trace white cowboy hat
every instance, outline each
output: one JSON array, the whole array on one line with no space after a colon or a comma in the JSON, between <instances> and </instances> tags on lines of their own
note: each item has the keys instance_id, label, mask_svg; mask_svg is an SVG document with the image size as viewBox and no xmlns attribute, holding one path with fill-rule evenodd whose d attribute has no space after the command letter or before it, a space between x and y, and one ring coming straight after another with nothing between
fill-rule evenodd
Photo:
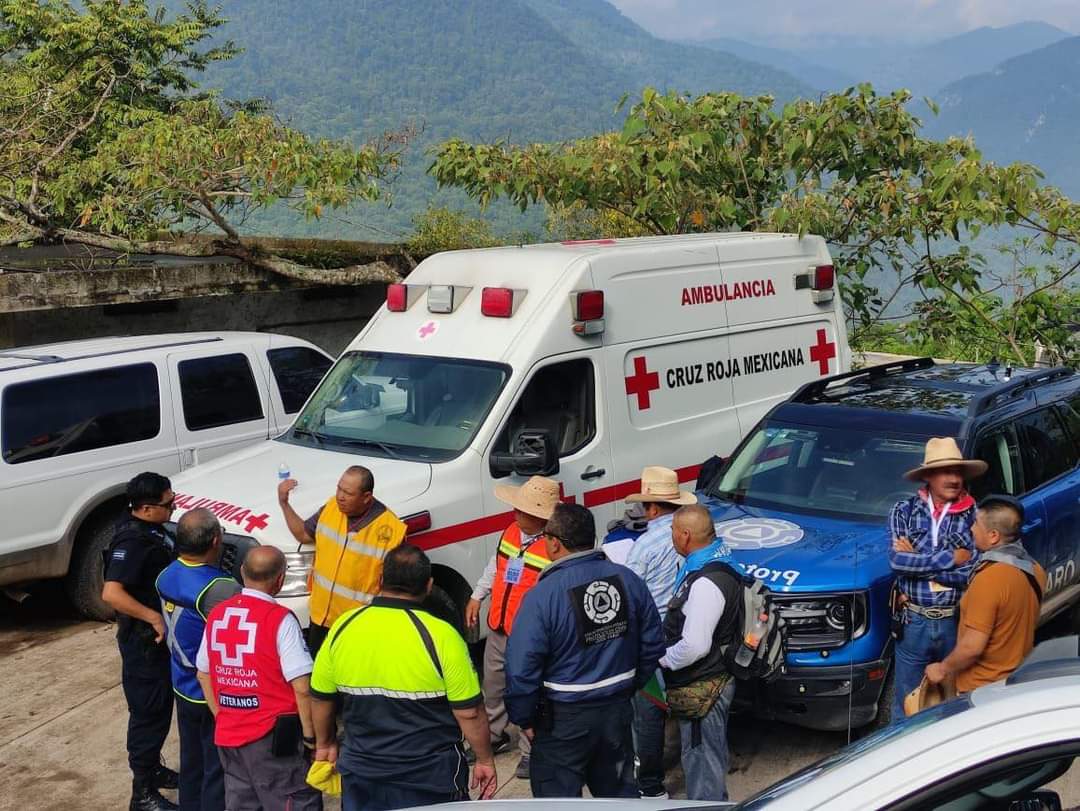
<instances>
[{"instance_id":1,"label":"white cowboy hat","mask_svg":"<svg viewBox=\"0 0 1080 811\"><path fill-rule=\"evenodd\" d=\"M688 505L697 503L697 498L692 492L679 489L678 477L675 471L664 467L650 466L643 469L641 477L641 492L627 496L625 502L658 502L679 505Z\"/></svg>"},{"instance_id":2,"label":"white cowboy hat","mask_svg":"<svg viewBox=\"0 0 1080 811\"><path fill-rule=\"evenodd\" d=\"M925 446L924 461L922 465L904 474L904 478L913 481L922 481L927 472L937 469L954 467L961 468L965 480L975 478L985 473L988 468L988 463L980 460L969 460L965 459L955 439L951 437L929 439Z\"/></svg>"},{"instance_id":3,"label":"white cowboy hat","mask_svg":"<svg viewBox=\"0 0 1080 811\"><path fill-rule=\"evenodd\" d=\"M494 491L496 498L529 515L547 520L551 518L554 509L560 502L560 490L558 482L546 477L534 476L521 486L501 485L495 486Z\"/></svg>"}]
</instances>

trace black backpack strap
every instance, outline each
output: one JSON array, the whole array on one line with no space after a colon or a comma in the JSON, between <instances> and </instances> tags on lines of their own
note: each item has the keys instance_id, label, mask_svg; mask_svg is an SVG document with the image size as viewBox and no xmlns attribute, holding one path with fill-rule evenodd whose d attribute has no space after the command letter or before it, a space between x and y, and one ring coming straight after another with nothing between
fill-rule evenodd
<instances>
[{"instance_id":1,"label":"black backpack strap","mask_svg":"<svg viewBox=\"0 0 1080 811\"><path fill-rule=\"evenodd\" d=\"M410 609L405 609L406 613L409 617L417 631L434 666L440 678L443 678L443 671L438 656L434 640L429 631L419 617Z\"/></svg>"}]
</instances>

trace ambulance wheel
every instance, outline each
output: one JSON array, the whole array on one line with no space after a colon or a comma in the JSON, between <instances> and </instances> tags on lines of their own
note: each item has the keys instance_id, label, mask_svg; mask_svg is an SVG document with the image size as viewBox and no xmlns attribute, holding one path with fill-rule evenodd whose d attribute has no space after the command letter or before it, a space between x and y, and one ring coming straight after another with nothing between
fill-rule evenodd
<instances>
[{"instance_id":1,"label":"ambulance wheel","mask_svg":"<svg viewBox=\"0 0 1080 811\"><path fill-rule=\"evenodd\" d=\"M460 634L465 635L465 629L463 619L463 610L450 596L447 592L438 586L433 586L432 591L421 606L428 612L452 625Z\"/></svg>"},{"instance_id":2,"label":"ambulance wheel","mask_svg":"<svg viewBox=\"0 0 1080 811\"><path fill-rule=\"evenodd\" d=\"M72 605L87 618L100 621L109 621L115 618L115 611L101 599L104 579L102 555L112 541L116 516L101 518L81 528L73 551L65 581L65 588Z\"/></svg>"}]
</instances>

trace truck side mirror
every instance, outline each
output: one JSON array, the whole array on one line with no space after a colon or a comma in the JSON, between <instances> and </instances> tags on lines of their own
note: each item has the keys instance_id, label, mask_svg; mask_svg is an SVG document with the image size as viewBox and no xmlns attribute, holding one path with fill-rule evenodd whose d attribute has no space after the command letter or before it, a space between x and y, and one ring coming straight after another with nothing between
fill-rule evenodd
<instances>
[{"instance_id":1,"label":"truck side mirror","mask_svg":"<svg viewBox=\"0 0 1080 811\"><path fill-rule=\"evenodd\" d=\"M1009 811L1062 811L1062 804L1060 796L1056 791L1042 789L1037 790L1026 796L1011 801L1008 807Z\"/></svg>"},{"instance_id":2,"label":"truck side mirror","mask_svg":"<svg viewBox=\"0 0 1080 811\"><path fill-rule=\"evenodd\" d=\"M525 429L518 434L514 442L513 449L509 452L494 452L490 455L489 462L490 471L494 478L501 478L513 474L524 476L542 475L546 476L556 474L559 469L558 451L550 431L537 429Z\"/></svg>"}]
</instances>

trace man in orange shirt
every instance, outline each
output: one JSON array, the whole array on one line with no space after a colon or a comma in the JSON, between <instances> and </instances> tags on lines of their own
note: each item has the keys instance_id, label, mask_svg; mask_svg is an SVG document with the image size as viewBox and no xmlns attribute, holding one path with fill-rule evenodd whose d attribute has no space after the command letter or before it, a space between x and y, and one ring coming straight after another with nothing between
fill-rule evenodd
<instances>
[{"instance_id":1,"label":"man in orange shirt","mask_svg":"<svg viewBox=\"0 0 1080 811\"><path fill-rule=\"evenodd\" d=\"M927 665L926 676L934 684L955 676L957 691L963 693L1008 677L1031 651L1047 576L1044 570L1023 547L1020 536L1024 515L1023 505L1012 496L991 495L980 502L972 530L973 541L981 554L967 590L960 602L960 626L956 647L943 661Z\"/></svg>"},{"instance_id":2,"label":"man in orange shirt","mask_svg":"<svg viewBox=\"0 0 1080 811\"><path fill-rule=\"evenodd\" d=\"M503 697L506 688L505 659L507 641L522 598L537 583L541 571L550 563L542 533L560 499L559 483L549 478L534 476L520 487L501 485L495 487L495 497L513 507L514 520L503 533L496 550L474 590L465 610L466 625L471 628L478 625L482 599L492 595L487 621L490 632L485 643L483 690L492 738L492 750L497 754L510 748L510 736L506 729L509 721ZM529 779L530 741L522 733L517 742L522 756L515 771L518 779Z\"/></svg>"}]
</instances>

